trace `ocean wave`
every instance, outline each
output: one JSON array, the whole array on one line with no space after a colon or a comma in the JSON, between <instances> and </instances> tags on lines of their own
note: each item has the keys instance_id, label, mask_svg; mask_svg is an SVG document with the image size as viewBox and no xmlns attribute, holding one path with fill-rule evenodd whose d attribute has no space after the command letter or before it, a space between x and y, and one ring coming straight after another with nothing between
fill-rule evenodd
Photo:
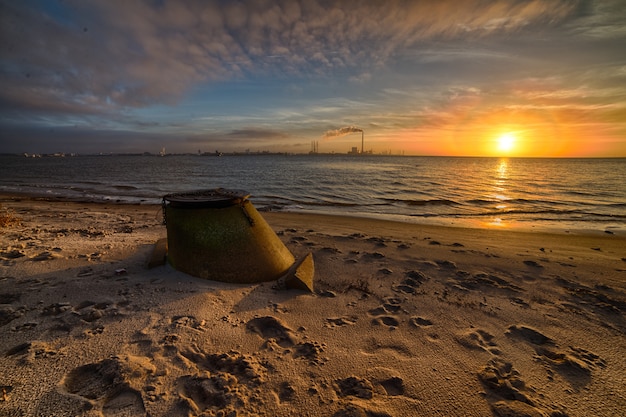
<instances>
[{"instance_id":1,"label":"ocean wave","mask_svg":"<svg viewBox=\"0 0 626 417\"><path fill-rule=\"evenodd\" d=\"M140 188L130 185L113 185L112 187L117 190L124 191L130 191L137 190Z\"/></svg>"},{"instance_id":2,"label":"ocean wave","mask_svg":"<svg viewBox=\"0 0 626 417\"><path fill-rule=\"evenodd\" d=\"M626 214L588 212L576 210L558 210L554 209L542 210L521 210L513 209L511 210L493 210L469 213L454 212L438 213L412 213L408 216L415 217L431 217L436 216L452 218L473 218L496 217L509 217L510 219L521 218L527 218L533 220L561 220L580 221L584 222L591 221L605 221L610 219L619 221L626 220Z\"/></svg>"},{"instance_id":3,"label":"ocean wave","mask_svg":"<svg viewBox=\"0 0 626 417\"><path fill-rule=\"evenodd\" d=\"M369 158L260 156L205 158L181 155L168 158L120 156L30 160L25 165L23 157L0 156L0 191L13 192L80 201L101 201L158 203L165 194L217 187L248 190L252 195L250 200L258 207L265 206L273 210L290 209L352 214L391 215L395 218L433 218L486 219L490 217L569 224L578 222L584 224L623 224L626 217L626 192L621 181L626 173L626 160L585 161L584 176L580 168L580 160L511 160L504 175L499 169L498 161L491 159L428 158L412 157L375 157Z\"/></svg>"},{"instance_id":4,"label":"ocean wave","mask_svg":"<svg viewBox=\"0 0 626 417\"><path fill-rule=\"evenodd\" d=\"M384 198L382 200L393 203L400 203L405 204L409 206L457 206L462 205L454 200L444 199L424 199L416 200Z\"/></svg>"}]
</instances>

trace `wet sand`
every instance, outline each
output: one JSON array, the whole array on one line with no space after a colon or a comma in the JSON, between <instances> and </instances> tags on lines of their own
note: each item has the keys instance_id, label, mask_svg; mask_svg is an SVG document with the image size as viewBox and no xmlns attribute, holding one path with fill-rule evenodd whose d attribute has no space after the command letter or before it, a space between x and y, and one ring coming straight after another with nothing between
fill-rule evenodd
<instances>
[{"instance_id":1,"label":"wet sand","mask_svg":"<svg viewBox=\"0 0 626 417\"><path fill-rule=\"evenodd\" d=\"M273 281L259 284L231 284L194 278L165 265L147 268L156 240L166 236L159 207L49 201L3 196L0 205L22 221L0 229L0 415L163 416L488 416L614 416L626 413L626 238L605 233L544 233L428 226L345 217L273 212L261 213L298 260L312 252L315 266L315 293L278 289Z\"/></svg>"}]
</instances>

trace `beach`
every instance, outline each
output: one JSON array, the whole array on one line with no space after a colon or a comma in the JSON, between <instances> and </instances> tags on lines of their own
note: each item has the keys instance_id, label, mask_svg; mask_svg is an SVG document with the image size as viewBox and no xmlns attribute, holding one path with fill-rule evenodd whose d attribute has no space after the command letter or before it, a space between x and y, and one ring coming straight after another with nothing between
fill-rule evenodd
<instances>
[{"instance_id":1,"label":"beach","mask_svg":"<svg viewBox=\"0 0 626 417\"><path fill-rule=\"evenodd\" d=\"M261 213L297 260L311 253L315 265L314 292L281 288L273 281L256 284L234 284L194 278L165 264L147 268L157 241L167 235L159 205L88 203L2 195L0 212L14 219L0 229L0 416L417 416L616 416L626 413L626 238L608 231L552 232L434 226L355 217L267 211Z\"/></svg>"}]
</instances>

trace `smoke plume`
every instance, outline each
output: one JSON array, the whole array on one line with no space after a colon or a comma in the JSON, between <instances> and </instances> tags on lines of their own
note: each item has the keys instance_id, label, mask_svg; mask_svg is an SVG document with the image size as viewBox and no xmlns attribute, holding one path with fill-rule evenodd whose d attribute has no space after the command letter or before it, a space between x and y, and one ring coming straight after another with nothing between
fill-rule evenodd
<instances>
[{"instance_id":1,"label":"smoke plume","mask_svg":"<svg viewBox=\"0 0 626 417\"><path fill-rule=\"evenodd\" d=\"M350 126L346 127L343 127L339 129L335 130L330 130L324 133L323 138L324 139L328 139L336 137L339 137L347 135L351 133L360 132L364 132L362 131L364 130L354 126Z\"/></svg>"}]
</instances>

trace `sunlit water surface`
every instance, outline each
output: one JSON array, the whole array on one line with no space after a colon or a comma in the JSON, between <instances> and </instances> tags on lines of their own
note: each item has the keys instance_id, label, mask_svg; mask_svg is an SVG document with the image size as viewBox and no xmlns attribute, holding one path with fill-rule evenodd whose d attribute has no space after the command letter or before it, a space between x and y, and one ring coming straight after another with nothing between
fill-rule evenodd
<instances>
[{"instance_id":1,"label":"sunlit water surface","mask_svg":"<svg viewBox=\"0 0 626 417\"><path fill-rule=\"evenodd\" d=\"M0 191L85 200L133 203L160 203L164 194L219 187L248 190L254 205L260 209L317 212L396 219L401 221L479 227L575 230L592 230L620 234L626 233L626 159L526 159L313 155L247 155L214 157L186 155L182 156L89 156L29 158L14 156L0 156Z\"/></svg>"}]
</instances>

